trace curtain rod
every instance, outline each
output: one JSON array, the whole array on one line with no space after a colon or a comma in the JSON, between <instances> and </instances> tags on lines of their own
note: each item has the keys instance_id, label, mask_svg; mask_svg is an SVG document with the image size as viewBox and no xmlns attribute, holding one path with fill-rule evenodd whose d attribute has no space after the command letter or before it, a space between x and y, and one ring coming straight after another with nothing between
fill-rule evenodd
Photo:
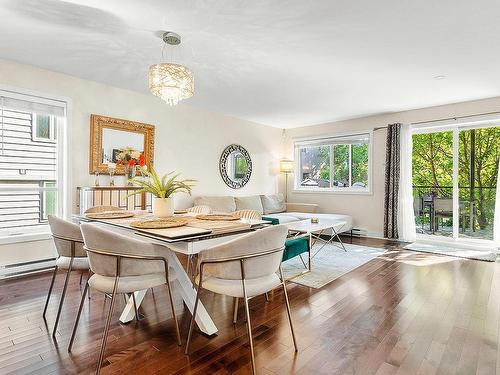
<instances>
[{"instance_id":1,"label":"curtain rod","mask_svg":"<svg viewBox=\"0 0 500 375\"><path fill-rule=\"evenodd\" d=\"M478 116L491 115L496 114L500 114L500 111L495 111L493 112L488 112L470 115L463 116L459 116L444 118L433 120L414 122L410 124L415 125L426 123L431 123L443 121L454 120L468 118ZM387 126L382 126L380 127L376 127L372 130L375 131L383 129L387 129Z\"/></svg>"},{"instance_id":2,"label":"curtain rod","mask_svg":"<svg viewBox=\"0 0 500 375\"><path fill-rule=\"evenodd\" d=\"M476 114L463 116L458 116L446 118L438 119L439 120L422 121L411 123L414 125L416 125L426 123L430 123L444 121L461 119L473 117L478 116L490 115L495 114L500 114L500 112L499 111L495 111L493 112L489 112Z\"/></svg>"}]
</instances>

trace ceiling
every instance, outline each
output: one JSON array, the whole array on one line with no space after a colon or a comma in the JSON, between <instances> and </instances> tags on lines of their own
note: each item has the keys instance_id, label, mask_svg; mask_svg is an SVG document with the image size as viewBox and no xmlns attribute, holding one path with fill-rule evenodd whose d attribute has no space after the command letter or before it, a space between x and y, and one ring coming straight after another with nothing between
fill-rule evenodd
<instances>
[{"instance_id":1,"label":"ceiling","mask_svg":"<svg viewBox=\"0 0 500 375\"><path fill-rule=\"evenodd\" d=\"M489 97L500 96L499 0L474 0L378 0L314 0L208 0L204 1L130 0L92 0L70 1L46 0L0 0L0 57L120 87L147 93L147 67L161 59L161 30L172 30L182 35L181 46L166 49L167 56L188 66L195 75L195 96L183 103L273 126L287 128Z\"/></svg>"}]
</instances>

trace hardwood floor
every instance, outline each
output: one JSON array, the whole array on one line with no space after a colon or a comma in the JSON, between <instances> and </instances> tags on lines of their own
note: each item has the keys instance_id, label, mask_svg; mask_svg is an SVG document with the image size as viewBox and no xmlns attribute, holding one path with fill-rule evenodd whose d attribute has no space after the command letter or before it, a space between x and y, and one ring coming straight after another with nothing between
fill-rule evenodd
<instances>
[{"instance_id":1,"label":"hardwood floor","mask_svg":"<svg viewBox=\"0 0 500 375\"><path fill-rule=\"evenodd\" d=\"M288 289L300 352L294 353L283 300L283 293L276 291L268 303L263 296L250 301L258 374L426 374L495 374L500 368L498 341L500 310L500 267L498 263L475 261L400 250L397 244L371 239L357 239L356 243L389 248L385 254L320 289L312 289L289 282ZM41 317L50 279L50 272L39 275L0 283L0 374L92 373L95 368L108 301L95 292L84 308L72 353L66 351L81 294L78 273L72 276L55 341L51 335L64 278L62 273L58 276L47 314L47 325ZM141 309L146 319L124 325L118 322L119 313L124 304L122 297L117 300L102 374L229 374L247 374L250 370L250 356L242 307L238 324L232 325L232 300L206 293L201 298L220 329L218 336L209 338L197 333L193 337L192 354L188 357L183 354L184 347L176 346L175 333L165 288L155 288L153 293L149 292ZM190 315L176 295L176 309L180 318L182 338L185 342Z\"/></svg>"}]
</instances>

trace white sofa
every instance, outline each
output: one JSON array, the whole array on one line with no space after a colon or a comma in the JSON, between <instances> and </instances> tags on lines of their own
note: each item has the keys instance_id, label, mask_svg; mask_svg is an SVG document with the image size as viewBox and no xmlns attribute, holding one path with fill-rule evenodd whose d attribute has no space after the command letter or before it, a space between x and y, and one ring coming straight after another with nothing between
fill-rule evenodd
<instances>
[{"instance_id":1,"label":"white sofa","mask_svg":"<svg viewBox=\"0 0 500 375\"><path fill-rule=\"evenodd\" d=\"M199 196L194 199L194 206L202 205L209 206L213 212L232 212L245 209L249 209L257 211L264 217L278 219L280 223L285 223L313 218L326 219L346 222L336 231L339 233L350 231L353 227L353 220L351 216L331 213L317 213L319 207L317 204L295 203L286 203L281 193L274 195L258 195L238 197L228 196Z\"/></svg>"}]
</instances>

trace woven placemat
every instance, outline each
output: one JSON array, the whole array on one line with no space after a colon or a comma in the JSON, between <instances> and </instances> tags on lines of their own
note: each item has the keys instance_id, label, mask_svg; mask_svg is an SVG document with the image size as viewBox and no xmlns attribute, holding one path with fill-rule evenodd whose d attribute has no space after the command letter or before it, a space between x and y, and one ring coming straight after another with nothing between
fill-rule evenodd
<instances>
[{"instance_id":1,"label":"woven placemat","mask_svg":"<svg viewBox=\"0 0 500 375\"><path fill-rule=\"evenodd\" d=\"M220 221L232 221L239 220L240 218L236 216L228 214L204 214L200 215L197 215L196 218L201 220Z\"/></svg>"},{"instance_id":2,"label":"woven placemat","mask_svg":"<svg viewBox=\"0 0 500 375\"><path fill-rule=\"evenodd\" d=\"M164 218L162 219L158 219L138 221L131 222L129 225L132 227L140 229L159 229L179 227L186 225L189 221L181 218Z\"/></svg>"},{"instance_id":3,"label":"woven placemat","mask_svg":"<svg viewBox=\"0 0 500 375\"><path fill-rule=\"evenodd\" d=\"M109 211L107 212L102 212L88 213L85 215L87 218L94 219L112 219L129 218L134 216L134 213L123 211Z\"/></svg>"}]
</instances>

